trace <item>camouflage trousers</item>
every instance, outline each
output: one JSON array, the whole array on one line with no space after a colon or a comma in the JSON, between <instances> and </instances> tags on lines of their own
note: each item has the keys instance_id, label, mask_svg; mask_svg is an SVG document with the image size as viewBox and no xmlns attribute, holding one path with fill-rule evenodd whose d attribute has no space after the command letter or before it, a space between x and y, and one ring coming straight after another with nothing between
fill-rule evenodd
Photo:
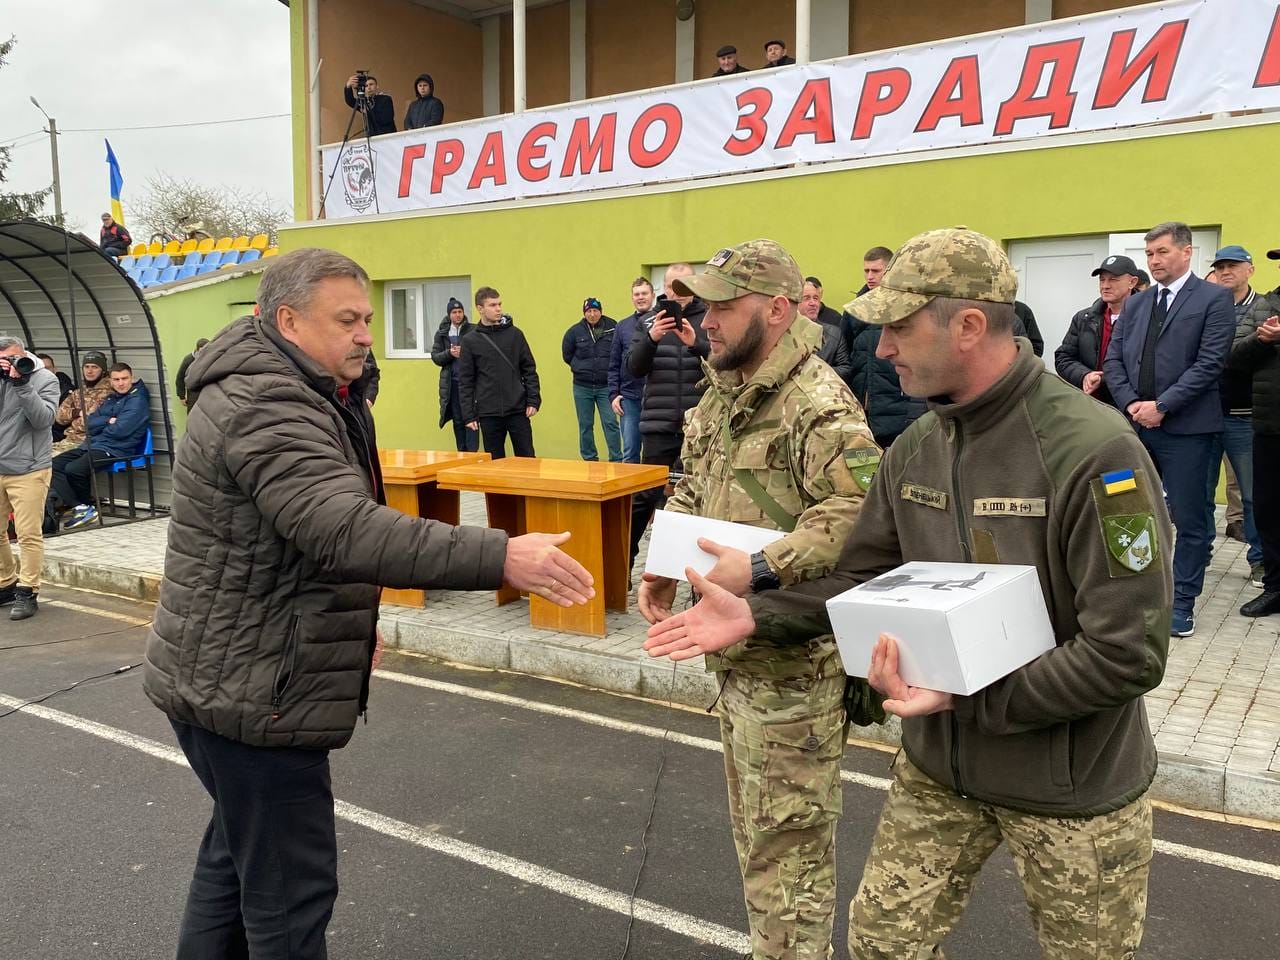
<instances>
[{"instance_id":1,"label":"camouflage trousers","mask_svg":"<svg viewBox=\"0 0 1280 960\"><path fill-rule=\"evenodd\" d=\"M844 676L819 679L773 679L731 670L722 690L719 707L731 822L743 882L754 960L825 960L832 956L831 939L836 906L835 827L842 808L840 768L846 732L843 702Z\"/></svg>"},{"instance_id":2,"label":"camouflage trousers","mask_svg":"<svg viewBox=\"0 0 1280 960\"><path fill-rule=\"evenodd\" d=\"M927 777L900 752L894 763L894 777L849 918L849 951L854 960L918 960L945 957L938 944L960 918L980 868L1003 839L1012 854L1045 960L1133 960L1143 934L1152 843L1151 806L1146 795L1113 813L1085 818L1059 818L1026 814L964 798Z\"/></svg>"}]
</instances>

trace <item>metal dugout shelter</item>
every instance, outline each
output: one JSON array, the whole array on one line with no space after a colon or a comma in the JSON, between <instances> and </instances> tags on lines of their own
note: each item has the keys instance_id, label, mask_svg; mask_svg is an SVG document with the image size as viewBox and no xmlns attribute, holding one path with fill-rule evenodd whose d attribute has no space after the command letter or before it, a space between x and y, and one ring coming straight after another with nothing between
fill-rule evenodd
<instances>
[{"instance_id":1,"label":"metal dugout shelter","mask_svg":"<svg viewBox=\"0 0 1280 960\"><path fill-rule=\"evenodd\" d=\"M140 291L114 261L88 238L33 219L0 221L0 335L19 337L33 353L49 353L59 368L80 383L80 359L87 350L101 350L111 361L128 363L150 392L152 436L155 455L153 469L157 506L167 508L170 501L174 438L169 409L168 382L154 320ZM99 474L99 493L105 495L106 483ZM122 494L123 474L116 484L117 498ZM145 488L134 492L145 498Z\"/></svg>"}]
</instances>

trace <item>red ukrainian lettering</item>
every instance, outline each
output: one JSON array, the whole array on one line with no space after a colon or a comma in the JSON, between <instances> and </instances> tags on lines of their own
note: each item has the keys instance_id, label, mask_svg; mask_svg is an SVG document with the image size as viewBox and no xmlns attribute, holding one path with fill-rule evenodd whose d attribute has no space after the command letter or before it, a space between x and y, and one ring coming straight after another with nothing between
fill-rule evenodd
<instances>
[{"instance_id":1,"label":"red ukrainian lettering","mask_svg":"<svg viewBox=\"0 0 1280 960\"><path fill-rule=\"evenodd\" d=\"M1093 104L1094 110L1114 107L1124 98L1145 72L1147 76L1142 103L1158 102L1167 98L1173 73L1188 24L1187 19L1163 25L1135 57L1129 59L1136 33L1135 29L1117 31L1112 36L1099 80Z\"/></svg>"},{"instance_id":2,"label":"red ukrainian lettering","mask_svg":"<svg viewBox=\"0 0 1280 960\"><path fill-rule=\"evenodd\" d=\"M666 161L674 151L682 133L683 119L679 110L675 105L668 103L661 103L648 108L640 115L632 129L629 142L629 155L632 163L641 168L652 168ZM657 122L663 123L665 130L663 139L655 149L649 150L645 144L646 135L650 127Z\"/></svg>"},{"instance_id":3,"label":"red ukrainian lettering","mask_svg":"<svg viewBox=\"0 0 1280 960\"><path fill-rule=\"evenodd\" d=\"M504 145L501 131L491 131L485 139L468 185L469 190L478 189L485 179L492 180L495 186L503 186L507 182Z\"/></svg>"},{"instance_id":4,"label":"red ukrainian lettering","mask_svg":"<svg viewBox=\"0 0 1280 960\"><path fill-rule=\"evenodd\" d=\"M914 130L918 133L936 130L942 119L950 117L959 118L960 126L982 125L983 117L979 73L978 56L965 56L953 59L949 64Z\"/></svg>"},{"instance_id":5,"label":"red ukrainian lettering","mask_svg":"<svg viewBox=\"0 0 1280 960\"><path fill-rule=\"evenodd\" d=\"M547 144L538 142L555 136L557 129L555 122L540 122L530 128L522 139L517 152L517 169L521 178L529 182L543 181L549 174L552 163L538 164L534 163L545 159Z\"/></svg>"},{"instance_id":6,"label":"red ukrainian lettering","mask_svg":"<svg viewBox=\"0 0 1280 960\"><path fill-rule=\"evenodd\" d=\"M910 91L912 81L909 72L901 68L890 68L868 72L865 76L851 139L856 140L869 138L877 118L891 113L901 107Z\"/></svg>"},{"instance_id":7,"label":"red ukrainian lettering","mask_svg":"<svg viewBox=\"0 0 1280 960\"><path fill-rule=\"evenodd\" d=\"M1011 134L1015 123L1019 120L1042 116L1050 118L1049 128L1056 129L1070 125L1076 98L1071 88L1083 43L1083 37L1032 46L1028 49L1017 89L1011 97L1001 104L994 130L996 137ZM1046 93L1040 97L1035 95L1046 67L1050 70Z\"/></svg>"},{"instance_id":8,"label":"red ukrainian lettering","mask_svg":"<svg viewBox=\"0 0 1280 960\"><path fill-rule=\"evenodd\" d=\"M1270 32L1253 86L1257 88L1280 85L1280 8L1278 8Z\"/></svg>"},{"instance_id":9,"label":"red ukrainian lettering","mask_svg":"<svg viewBox=\"0 0 1280 960\"><path fill-rule=\"evenodd\" d=\"M461 167L465 154L464 144L458 139L445 139L437 142L434 155L431 185L431 194L439 194L442 190L444 178L457 172Z\"/></svg>"},{"instance_id":10,"label":"red ukrainian lettering","mask_svg":"<svg viewBox=\"0 0 1280 960\"><path fill-rule=\"evenodd\" d=\"M426 153L426 144L414 144L405 147L402 154L402 161L398 192L400 198L407 197L410 193L412 178L412 167L414 162L424 157Z\"/></svg>"},{"instance_id":11,"label":"red ukrainian lettering","mask_svg":"<svg viewBox=\"0 0 1280 960\"><path fill-rule=\"evenodd\" d=\"M584 175L594 172L609 172L613 170L617 113L606 113L600 117L594 135L590 129L591 117L580 117L575 121L571 131L560 176L566 178L578 173Z\"/></svg>"},{"instance_id":12,"label":"red ukrainian lettering","mask_svg":"<svg viewBox=\"0 0 1280 960\"><path fill-rule=\"evenodd\" d=\"M737 96L736 103L740 112L734 133L725 143L723 149L728 153L735 156L746 156L756 151L764 142L767 132L767 125L764 118L772 103L772 93L768 88L759 87L747 90ZM745 133L746 137L739 137L738 133ZM741 112L748 109L747 113Z\"/></svg>"},{"instance_id":13,"label":"red ukrainian lettering","mask_svg":"<svg viewBox=\"0 0 1280 960\"><path fill-rule=\"evenodd\" d=\"M831 92L829 78L807 81L797 98L778 138L774 148L791 147L798 136L812 136L815 143L830 143L835 141Z\"/></svg>"}]
</instances>

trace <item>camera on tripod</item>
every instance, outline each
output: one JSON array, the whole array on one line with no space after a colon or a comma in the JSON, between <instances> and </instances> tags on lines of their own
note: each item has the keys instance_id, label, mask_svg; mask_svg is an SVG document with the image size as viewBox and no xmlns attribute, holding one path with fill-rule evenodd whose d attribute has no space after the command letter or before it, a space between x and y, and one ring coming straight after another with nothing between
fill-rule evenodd
<instances>
[{"instance_id":1,"label":"camera on tripod","mask_svg":"<svg viewBox=\"0 0 1280 960\"><path fill-rule=\"evenodd\" d=\"M367 92L367 85L370 78L368 70L358 69L355 74L356 80L355 95L362 107L367 106L369 100L369 96Z\"/></svg>"}]
</instances>

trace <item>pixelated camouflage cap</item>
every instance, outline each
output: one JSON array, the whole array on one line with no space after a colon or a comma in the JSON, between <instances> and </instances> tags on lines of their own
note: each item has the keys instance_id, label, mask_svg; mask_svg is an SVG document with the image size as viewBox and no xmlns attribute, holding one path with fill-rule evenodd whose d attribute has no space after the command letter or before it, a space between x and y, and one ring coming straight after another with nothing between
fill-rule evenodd
<instances>
[{"instance_id":1,"label":"pixelated camouflage cap","mask_svg":"<svg viewBox=\"0 0 1280 960\"><path fill-rule=\"evenodd\" d=\"M874 325L890 324L906 318L937 296L1013 304L1017 293L1018 278L999 243L980 233L960 226L924 232L908 240L891 259L878 287L850 303L846 308L855 318Z\"/></svg>"},{"instance_id":2,"label":"pixelated camouflage cap","mask_svg":"<svg viewBox=\"0 0 1280 960\"><path fill-rule=\"evenodd\" d=\"M783 296L796 303L802 295L803 279L800 269L789 253L774 240L758 239L720 250L709 259L705 273L673 279L672 288L680 296L696 296L706 301L728 301L752 292L772 296Z\"/></svg>"}]
</instances>

